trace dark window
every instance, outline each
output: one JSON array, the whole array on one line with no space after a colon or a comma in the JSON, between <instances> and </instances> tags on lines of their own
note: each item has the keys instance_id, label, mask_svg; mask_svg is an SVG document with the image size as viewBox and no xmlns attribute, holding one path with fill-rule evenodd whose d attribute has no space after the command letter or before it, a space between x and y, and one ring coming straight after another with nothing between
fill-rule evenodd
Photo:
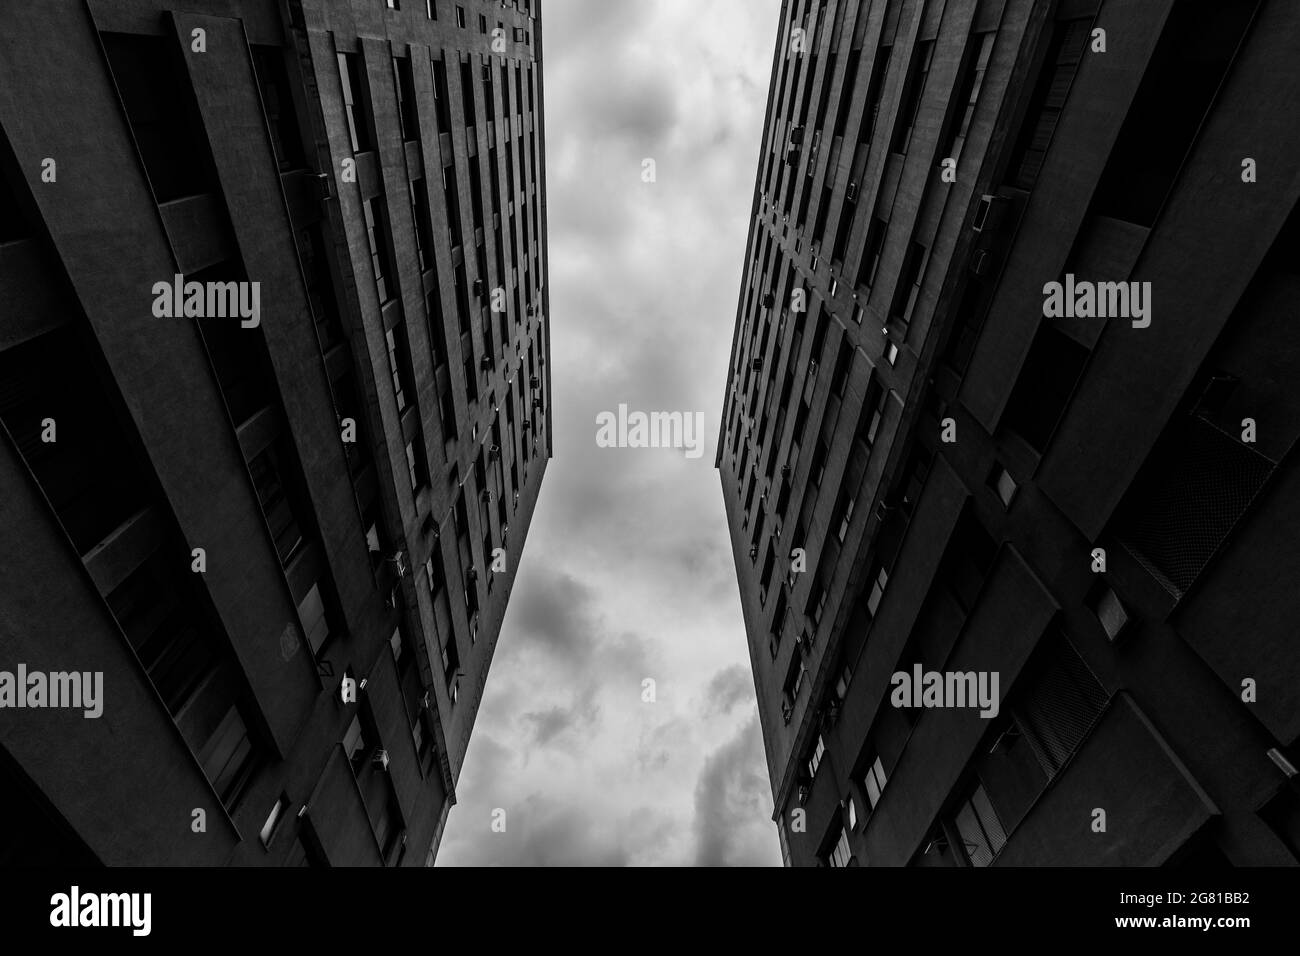
<instances>
[{"instance_id":1,"label":"dark window","mask_svg":"<svg viewBox=\"0 0 1300 956\"><path fill-rule=\"evenodd\" d=\"M416 251L421 273L431 269L434 263L434 252L432 226L425 188L425 182L422 178L409 182L408 187L412 214L415 226Z\"/></svg>"},{"instance_id":2,"label":"dark window","mask_svg":"<svg viewBox=\"0 0 1300 956\"><path fill-rule=\"evenodd\" d=\"M160 203L186 196L211 191L215 188L216 178L192 96L190 81L177 52L169 49L166 37L103 32L101 39L138 150L156 200Z\"/></svg>"},{"instance_id":3,"label":"dark window","mask_svg":"<svg viewBox=\"0 0 1300 956\"><path fill-rule=\"evenodd\" d=\"M394 297L396 290L392 278L392 258L389 244L390 240L386 210L383 199L363 200L363 210L368 244L375 278L377 293L381 306Z\"/></svg>"},{"instance_id":4,"label":"dark window","mask_svg":"<svg viewBox=\"0 0 1300 956\"><path fill-rule=\"evenodd\" d=\"M436 58L430 61L433 79L433 90L435 101L435 117L439 133L448 133L451 129L451 123L448 110L449 106L448 91L445 62L440 58Z\"/></svg>"},{"instance_id":5,"label":"dark window","mask_svg":"<svg viewBox=\"0 0 1300 956\"><path fill-rule=\"evenodd\" d=\"M1064 411L1089 355L1085 348L1054 327L1050 320L1044 320L1037 333L1008 403L1005 423L1040 452L1044 450Z\"/></svg>"},{"instance_id":6,"label":"dark window","mask_svg":"<svg viewBox=\"0 0 1300 956\"><path fill-rule=\"evenodd\" d=\"M924 278L924 269L928 256L928 249L919 242L913 241L909 245L899 277L889 318L906 323L910 322Z\"/></svg>"},{"instance_id":7,"label":"dark window","mask_svg":"<svg viewBox=\"0 0 1300 956\"><path fill-rule=\"evenodd\" d=\"M883 250L884 240L888 225L886 220L873 216L871 219L863 250L855 285L864 288L869 288L874 284Z\"/></svg>"},{"instance_id":8,"label":"dark window","mask_svg":"<svg viewBox=\"0 0 1300 956\"><path fill-rule=\"evenodd\" d=\"M85 554L138 511L145 501L141 473L129 457L129 446L105 398L91 344L68 325L0 353L0 417L79 554ZM47 419L52 419L55 441L43 441Z\"/></svg>"},{"instance_id":9,"label":"dark window","mask_svg":"<svg viewBox=\"0 0 1300 956\"><path fill-rule=\"evenodd\" d=\"M306 165L301 136L298 127L283 51L277 47L254 45L252 49L256 74L276 160L281 171L302 168Z\"/></svg>"},{"instance_id":10,"label":"dark window","mask_svg":"<svg viewBox=\"0 0 1300 956\"><path fill-rule=\"evenodd\" d=\"M401 136L404 141L418 140L420 138L412 67L410 58L404 57L394 57L393 61L396 92Z\"/></svg>"},{"instance_id":11,"label":"dark window","mask_svg":"<svg viewBox=\"0 0 1300 956\"><path fill-rule=\"evenodd\" d=\"M1185 0L1173 6L1095 192L1091 212L1148 227L1152 225L1169 192L1257 8L1259 0Z\"/></svg>"},{"instance_id":12,"label":"dark window","mask_svg":"<svg viewBox=\"0 0 1300 956\"><path fill-rule=\"evenodd\" d=\"M368 103L363 84L363 68L360 56L354 53L338 53L338 61L344 98L345 112L353 152L358 153L370 150L374 148Z\"/></svg>"},{"instance_id":13,"label":"dark window","mask_svg":"<svg viewBox=\"0 0 1300 956\"><path fill-rule=\"evenodd\" d=\"M896 129L891 145L891 152L902 153L907 151L919 113L934 51L935 42L931 39L919 43L914 55L906 85L900 104Z\"/></svg>"},{"instance_id":14,"label":"dark window","mask_svg":"<svg viewBox=\"0 0 1300 956\"><path fill-rule=\"evenodd\" d=\"M940 152L942 158L959 158L973 119L985 74L994 44L995 34L990 32L973 36L968 47L960 83L950 102L952 106L943 140L944 145Z\"/></svg>"},{"instance_id":15,"label":"dark window","mask_svg":"<svg viewBox=\"0 0 1300 956\"><path fill-rule=\"evenodd\" d=\"M290 464L286 447L287 442L282 432L280 437L249 462L248 466L256 492L281 564L287 567L304 540L303 526L299 516L305 517L305 503L296 489L289 485Z\"/></svg>"}]
</instances>

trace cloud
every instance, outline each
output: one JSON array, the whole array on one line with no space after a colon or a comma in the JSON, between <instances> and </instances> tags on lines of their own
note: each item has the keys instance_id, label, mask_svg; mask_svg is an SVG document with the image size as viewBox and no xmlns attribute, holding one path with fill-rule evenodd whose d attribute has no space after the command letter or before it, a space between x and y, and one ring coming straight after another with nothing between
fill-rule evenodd
<instances>
[{"instance_id":1,"label":"cloud","mask_svg":"<svg viewBox=\"0 0 1300 956\"><path fill-rule=\"evenodd\" d=\"M754 699L754 683L752 674L749 668L740 664L736 664L717 672L710 680L705 690L705 700L702 706L704 713L712 715L725 715L730 713L735 707Z\"/></svg>"},{"instance_id":2,"label":"cloud","mask_svg":"<svg viewBox=\"0 0 1300 956\"><path fill-rule=\"evenodd\" d=\"M758 843L757 832L765 829L769 841L775 843L778 837L770 820L771 797L765 776L760 770L764 766L758 717L756 713L734 737L709 756L696 784L694 825L696 840L695 864L700 866L757 865L771 861Z\"/></svg>"}]
</instances>

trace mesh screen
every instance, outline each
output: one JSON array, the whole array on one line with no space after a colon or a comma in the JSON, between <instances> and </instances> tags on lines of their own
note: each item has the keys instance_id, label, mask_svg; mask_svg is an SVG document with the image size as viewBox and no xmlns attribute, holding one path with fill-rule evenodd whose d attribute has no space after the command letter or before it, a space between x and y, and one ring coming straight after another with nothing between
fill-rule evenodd
<instances>
[{"instance_id":1,"label":"mesh screen","mask_svg":"<svg viewBox=\"0 0 1300 956\"><path fill-rule=\"evenodd\" d=\"M1266 457L1200 418L1191 415L1164 441L1157 472L1130 508L1120 538L1125 547L1173 594L1180 598L1210 560L1215 551L1265 483L1274 466Z\"/></svg>"}]
</instances>

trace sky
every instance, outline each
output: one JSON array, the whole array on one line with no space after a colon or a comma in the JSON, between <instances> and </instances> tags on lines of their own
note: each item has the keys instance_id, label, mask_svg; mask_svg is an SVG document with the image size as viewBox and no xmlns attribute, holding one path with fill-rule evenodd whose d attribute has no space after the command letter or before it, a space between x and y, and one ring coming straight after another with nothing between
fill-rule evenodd
<instances>
[{"instance_id":1,"label":"sky","mask_svg":"<svg viewBox=\"0 0 1300 956\"><path fill-rule=\"evenodd\" d=\"M438 857L438 865L781 865L721 484L713 467L778 18L780 0L546 0L542 8L553 448L507 610ZM599 448L596 417L622 404L632 411L703 412L704 449L696 458L679 448ZM654 159L654 182L642 181L645 159Z\"/></svg>"}]
</instances>

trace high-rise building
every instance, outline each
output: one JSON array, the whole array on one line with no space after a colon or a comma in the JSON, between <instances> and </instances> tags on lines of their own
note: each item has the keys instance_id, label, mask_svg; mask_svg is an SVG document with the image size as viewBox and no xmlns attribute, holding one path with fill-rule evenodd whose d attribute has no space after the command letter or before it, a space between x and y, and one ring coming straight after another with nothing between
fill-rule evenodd
<instances>
[{"instance_id":1,"label":"high-rise building","mask_svg":"<svg viewBox=\"0 0 1300 956\"><path fill-rule=\"evenodd\" d=\"M538 0L228 0L205 14L171 0L55 0L0 12L0 673L0 800L8 826L0 861L124 864L419 865L434 860L550 451L541 38Z\"/></svg>"},{"instance_id":2,"label":"high-rise building","mask_svg":"<svg viewBox=\"0 0 1300 956\"><path fill-rule=\"evenodd\" d=\"M1300 856L1300 654L1296 654L1299 400L1300 356L1290 325L1300 287L1296 202L1300 131L1283 106L1300 96L1290 50L1300 32L1300 6L1282 0L793 0L782 7L717 459L734 549L781 846L788 865L1295 864Z\"/></svg>"}]
</instances>

